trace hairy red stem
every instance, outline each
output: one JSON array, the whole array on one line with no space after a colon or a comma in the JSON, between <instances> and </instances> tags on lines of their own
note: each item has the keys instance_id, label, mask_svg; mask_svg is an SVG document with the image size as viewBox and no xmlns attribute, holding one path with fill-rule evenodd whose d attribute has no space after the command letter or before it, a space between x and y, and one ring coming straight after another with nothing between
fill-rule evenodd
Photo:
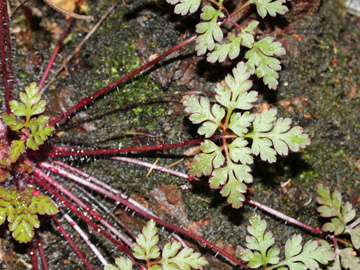
<instances>
[{"instance_id":1,"label":"hairy red stem","mask_svg":"<svg viewBox=\"0 0 360 270\"><path fill-rule=\"evenodd\" d=\"M113 226L110 224L94 210L92 209L85 203L68 190L53 179L51 177L47 177L46 180L48 182L52 185L54 186L73 201L81 207L83 208L83 210L89 213L91 217L93 217L99 221L102 225L108 229L115 235L121 239L124 243L130 247L134 246L133 245L132 243ZM70 177L66 175L66 172L61 172L60 169L57 169L53 167L49 167L51 168L46 168L57 174L63 175L64 176L70 178ZM45 174L40 170L36 169L35 172L42 175L40 175L43 179ZM46 166L46 163L40 163L37 165L44 167Z\"/></svg>"},{"instance_id":2,"label":"hairy red stem","mask_svg":"<svg viewBox=\"0 0 360 270\"><path fill-rule=\"evenodd\" d=\"M59 52L61 48L61 46L69 30L73 20L74 19L70 17L70 18L67 23L66 29L65 30L61 35L59 40L49 61L48 65L47 65L43 75L38 85L38 92L40 92L43 85L48 76L48 75Z\"/></svg>"},{"instance_id":3,"label":"hairy red stem","mask_svg":"<svg viewBox=\"0 0 360 270\"><path fill-rule=\"evenodd\" d=\"M37 261L36 254L33 244L33 241L29 243L29 253L32 261L32 265L34 270L38 270L38 265Z\"/></svg>"},{"instance_id":4,"label":"hairy red stem","mask_svg":"<svg viewBox=\"0 0 360 270\"><path fill-rule=\"evenodd\" d=\"M167 168L161 166L135 159L124 157L112 157L109 159L120 161L137 165L145 167L156 170L173 175L178 177L183 178L189 181L197 180L201 180L193 176L183 173Z\"/></svg>"},{"instance_id":5,"label":"hairy red stem","mask_svg":"<svg viewBox=\"0 0 360 270\"><path fill-rule=\"evenodd\" d=\"M136 152L140 152L169 149L191 145L199 144L205 140L203 139L199 139L197 140L187 141L183 141L178 143L172 144L165 144L145 146L141 146L137 147L131 146L120 148L114 148L102 149L90 150L79 148L74 148L63 146L58 147L56 146L51 146L49 151L46 151L47 146L43 147L46 152L46 155L51 157L72 156L96 155L106 155L120 153ZM39 152L31 152L31 156L38 156L43 154Z\"/></svg>"},{"instance_id":6,"label":"hairy red stem","mask_svg":"<svg viewBox=\"0 0 360 270\"><path fill-rule=\"evenodd\" d=\"M71 238L71 237L63 227L55 215L52 215L52 219L53 219L56 225L60 232L63 236L68 242L71 247L78 256L82 261L84 263L88 270L94 270L93 266L92 266L84 256L80 250L78 249L76 245Z\"/></svg>"},{"instance_id":7,"label":"hairy red stem","mask_svg":"<svg viewBox=\"0 0 360 270\"><path fill-rule=\"evenodd\" d=\"M34 181L36 182L43 187L62 202L77 215L98 232L104 236L118 247L118 249L124 252L128 255L132 257L132 254L127 247L121 244L108 233L101 229L98 225L94 223L80 211L76 208L74 204L71 203L61 195L53 188L46 183L44 182L44 178L49 179L51 179L45 173L38 169L33 170L36 175L35 174Z\"/></svg>"},{"instance_id":8,"label":"hairy red stem","mask_svg":"<svg viewBox=\"0 0 360 270\"><path fill-rule=\"evenodd\" d=\"M246 199L246 201L247 203L256 207L264 211L281 219L289 223L293 224L302 228L308 230L317 234L325 234L323 233L325 232L318 228L315 228L302 222L297 220L282 213L272 208L262 204L256 201L250 199Z\"/></svg>"},{"instance_id":9,"label":"hairy red stem","mask_svg":"<svg viewBox=\"0 0 360 270\"><path fill-rule=\"evenodd\" d=\"M37 230L35 230L35 234L37 245L39 252L43 267L43 270L49 270L48 264L46 259L43 247L41 240L41 239Z\"/></svg>"},{"instance_id":10,"label":"hairy red stem","mask_svg":"<svg viewBox=\"0 0 360 270\"><path fill-rule=\"evenodd\" d=\"M88 97L81 99L76 105L71 108L66 112L60 115L49 123L50 126L55 126L59 122L64 119L70 116L73 112L95 100L95 99L104 94L116 86L122 83L138 74L164 59L169 55L195 40L197 35L191 37L173 47L163 54L151 61L130 73L124 76L118 80L112 83Z\"/></svg>"},{"instance_id":11,"label":"hairy red stem","mask_svg":"<svg viewBox=\"0 0 360 270\"><path fill-rule=\"evenodd\" d=\"M87 181L81 181L81 179L71 178L73 180L92 189L97 192L106 196L114 200L119 202L130 209L143 216L147 218L152 219L159 224L172 230L180 233L205 245L210 248L211 248L220 254L239 265L247 269L248 267L232 255L228 253L219 247L199 236L176 226L168 223L149 213L140 208L135 206L124 199L119 197L108 191L94 184ZM42 172L42 174L47 175L39 169L35 169L35 173ZM61 172L56 168L53 169L58 171L59 174ZM57 197L58 196L49 190L52 193ZM53 191L58 193L55 190Z\"/></svg>"},{"instance_id":12,"label":"hairy red stem","mask_svg":"<svg viewBox=\"0 0 360 270\"><path fill-rule=\"evenodd\" d=\"M11 49L9 30L9 23L7 9L7 0L0 0L0 5L1 10L0 19L0 57L3 81L5 92L5 101L6 113L9 114L11 113L10 102L13 98L12 78Z\"/></svg>"}]
</instances>

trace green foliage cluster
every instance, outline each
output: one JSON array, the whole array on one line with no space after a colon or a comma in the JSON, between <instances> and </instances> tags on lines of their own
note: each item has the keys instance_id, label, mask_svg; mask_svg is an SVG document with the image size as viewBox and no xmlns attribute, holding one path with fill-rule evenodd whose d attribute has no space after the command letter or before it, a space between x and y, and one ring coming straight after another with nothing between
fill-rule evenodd
<instances>
[{"instance_id":1,"label":"green foliage cluster","mask_svg":"<svg viewBox=\"0 0 360 270\"><path fill-rule=\"evenodd\" d=\"M321 206L317 209L321 216L325 218L331 218L331 220L323 225L322 229L326 232L330 232L336 236L347 234L350 236L352 245L349 246L344 249L340 249L338 245L335 248L334 254L335 260L333 266L329 269L333 270L337 269L341 269L341 265L345 269L355 270L356 269L360 269L360 258L356 256L360 249L360 217L354 221L356 212L351 203L347 202L343 205L340 191L336 189L331 195L329 188L322 184L318 184L316 190L316 191L319 196L316 200ZM352 221L353 223L347 224Z\"/></svg>"},{"instance_id":2,"label":"green foliage cluster","mask_svg":"<svg viewBox=\"0 0 360 270\"><path fill-rule=\"evenodd\" d=\"M50 201L49 197L39 194L31 188L26 188L22 193L14 189L6 189L0 186L0 225L4 223L7 219L9 223L9 229L16 240L21 243L29 242L34 237L34 228L39 228L40 224L37 214L43 214L51 215L56 214L58 210L54 203Z\"/></svg>"},{"instance_id":3,"label":"green foliage cluster","mask_svg":"<svg viewBox=\"0 0 360 270\"><path fill-rule=\"evenodd\" d=\"M255 74L259 78L263 78L264 83L271 89L276 89L278 85L278 75L277 71L281 70L280 61L274 57L286 54L280 42L275 42L273 38L267 37L258 41L254 40L255 30L259 23L258 21L252 21L246 27L241 27L233 21L223 4L224 0L208 0L212 5L206 5L202 8L200 16L202 21L196 26L196 32L198 33L196 49L198 55L203 55L207 53L207 61L214 63L215 61L222 62L227 58L234 59L239 56L242 46L248 48L245 57L247 60L248 69L251 74ZM249 0L240 8L243 8L251 4L255 4L259 15L263 18L268 15L273 16L285 14L288 9L285 5L286 0ZM201 5L201 0L167 0L167 2L175 6L175 13L183 15L196 12ZM222 21L227 21L234 24L237 28L237 34L229 34L226 38L221 27Z\"/></svg>"},{"instance_id":4,"label":"green foliage cluster","mask_svg":"<svg viewBox=\"0 0 360 270\"><path fill-rule=\"evenodd\" d=\"M285 249L285 258L281 261L279 256L280 250L277 246L273 246L275 240L271 232L265 232L266 228L266 221L262 220L258 214L253 214L250 218L250 224L247 229L251 236L247 236L246 241L247 249L241 252L241 258L248 263L248 267L255 269L260 267L264 267L268 270L277 268L282 270L291 269L320 269L320 264L326 265L333 260L333 253L327 246L314 240L310 240L305 243L305 245L302 245L302 235L294 235L286 242Z\"/></svg>"},{"instance_id":5,"label":"green foliage cluster","mask_svg":"<svg viewBox=\"0 0 360 270\"><path fill-rule=\"evenodd\" d=\"M360 219L355 220L352 224L346 225L355 218L356 213L349 201L342 205L341 193L336 189L331 195L329 188L325 185L318 183L316 192L319 195L316 200L321 206L317 209L321 216L327 218L332 218L330 222L326 222L322 228L325 232L332 233L334 237L350 235L351 243L345 242L347 247L342 249L338 246L345 241L338 241L336 237L333 248L326 240L309 240L302 246L302 235L294 235L286 242L285 249L285 259L279 260L280 249L274 245L275 240L271 232L266 232L266 221L262 220L258 214L253 214L250 218L250 225L247 229L250 235L246 239L246 243L247 249L242 250L241 257L244 261L248 262L248 266L253 269L262 268L268 270L275 269L288 270L322 269L335 270L347 269L354 270L360 269L360 259L357 255L360 247ZM325 268L320 265L326 266Z\"/></svg>"},{"instance_id":6,"label":"green foliage cluster","mask_svg":"<svg viewBox=\"0 0 360 270\"><path fill-rule=\"evenodd\" d=\"M37 117L32 116L41 114L45 111L46 101L41 100L41 95L38 91L38 86L34 82L25 88L25 92L20 92L20 102L14 100L10 101L10 107L13 113L9 115L4 113L2 116L3 121L14 131L18 131L21 135L20 140L13 140L11 146L8 157L14 164L21 154L25 152L25 148L27 147L33 150L38 150L38 146L44 143L54 130L54 128L47 125L48 117L42 115ZM4 157L1 163L6 163L6 157ZM26 119L21 119L20 117L24 118Z\"/></svg>"},{"instance_id":7,"label":"green foliage cluster","mask_svg":"<svg viewBox=\"0 0 360 270\"><path fill-rule=\"evenodd\" d=\"M195 124L201 124L198 130L199 134L209 138L219 131L221 141L217 144L207 138L201 145L201 153L195 156L195 160L192 164L191 173L196 176L211 175L209 180L211 188L221 188L221 194L228 198L228 202L235 208L241 207L245 199L244 195L247 189L246 184L253 182L250 165L254 162L253 155L259 155L262 160L272 163L276 161L276 155L287 155L289 150L296 151L307 146L310 142L308 135L304 134L302 127L291 127L291 120L287 118L277 118L277 109L266 109L259 113L250 113L249 111L258 97L257 91L251 91L252 83L249 79L251 74L245 62L240 62L233 70L233 75L227 75L224 83L216 85L215 98L217 102L212 106L208 98L193 95L184 97L183 102L186 107L186 111L190 114L190 120Z\"/></svg>"},{"instance_id":8,"label":"green foliage cluster","mask_svg":"<svg viewBox=\"0 0 360 270\"><path fill-rule=\"evenodd\" d=\"M195 252L190 248L185 248L181 250L181 243L176 241L166 244L160 255L160 249L158 246L159 238L157 234L157 229L153 220L150 220L136 239L136 243L133 248L133 256L138 259L146 262L146 269L151 270L182 270L199 269L200 266L204 266L208 263L205 258L200 256L200 253ZM115 260L116 267L110 264L105 267L105 270L131 270L133 269L131 260L127 258L121 257Z\"/></svg>"}]
</instances>

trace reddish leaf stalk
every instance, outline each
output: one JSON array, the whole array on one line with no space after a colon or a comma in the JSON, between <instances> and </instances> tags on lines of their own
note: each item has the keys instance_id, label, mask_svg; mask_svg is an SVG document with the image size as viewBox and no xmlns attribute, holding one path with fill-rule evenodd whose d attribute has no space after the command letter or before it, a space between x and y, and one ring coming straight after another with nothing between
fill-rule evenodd
<instances>
[{"instance_id":1,"label":"reddish leaf stalk","mask_svg":"<svg viewBox=\"0 0 360 270\"><path fill-rule=\"evenodd\" d=\"M68 223L69 223L85 242L88 246L93 252L98 259L102 264L104 267L108 264L106 260L101 253L96 247L90 240L86 233L82 230L78 224L67 214L66 215L62 209L60 209L61 212Z\"/></svg>"},{"instance_id":2,"label":"reddish leaf stalk","mask_svg":"<svg viewBox=\"0 0 360 270\"><path fill-rule=\"evenodd\" d=\"M137 236L132 232L128 226L124 223L115 215L103 204L102 203L83 188L78 185L76 186L76 190L78 190L82 193L86 195L83 199L87 201L97 205L103 212L99 214L105 215L105 213L113 219L115 223L116 223L122 227L132 238L132 239L136 239ZM130 245L128 246L132 248L132 245Z\"/></svg>"},{"instance_id":3,"label":"reddish leaf stalk","mask_svg":"<svg viewBox=\"0 0 360 270\"><path fill-rule=\"evenodd\" d=\"M74 148L61 146L59 147L55 146L51 146L50 150L48 151L45 150L47 148L43 147L43 148L46 152L46 155L52 157L70 156L101 155L106 155L120 153L136 152L140 152L160 150L175 148L191 145L199 144L205 140L203 139L199 139L197 140L187 141L183 141L178 143L172 144L163 144L137 147L131 146L120 148L112 148L102 149L90 150L79 148ZM34 156L43 155L39 152L32 152L31 155Z\"/></svg>"},{"instance_id":4,"label":"reddish leaf stalk","mask_svg":"<svg viewBox=\"0 0 360 270\"><path fill-rule=\"evenodd\" d=\"M41 239L37 230L35 230L35 234L37 245L37 249L38 247L39 252L43 267L43 270L49 270L48 264L46 259L43 247L41 240Z\"/></svg>"},{"instance_id":5,"label":"reddish leaf stalk","mask_svg":"<svg viewBox=\"0 0 360 270\"><path fill-rule=\"evenodd\" d=\"M38 270L38 266L37 262L36 253L33 245L33 241L29 243L29 253L32 261L32 265L34 270Z\"/></svg>"},{"instance_id":6,"label":"reddish leaf stalk","mask_svg":"<svg viewBox=\"0 0 360 270\"><path fill-rule=\"evenodd\" d=\"M150 163L142 161L135 159L124 157L112 157L109 159L120 161L137 165L153 169L176 176L182 178L183 178L189 181L198 180L200 181L201 180L195 177L194 176L179 172L174 170Z\"/></svg>"},{"instance_id":7,"label":"reddish leaf stalk","mask_svg":"<svg viewBox=\"0 0 360 270\"><path fill-rule=\"evenodd\" d=\"M318 228L315 228L302 222L297 220L282 213L278 211L260 203L256 201L250 199L246 199L246 201L247 203L256 207L264 211L281 219L287 222L295 225L312 232L318 234L325 234L323 233L325 232Z\"/></svg>"},{"instance_id":8,"label":"reddish leaf stalk","mask_svg":"<svg viewBox=\"0 0 360 270\"><path fill-rule=\"evenodd\" d=\"M38 92L40 92L43 85L50 71L57 56L63 42L69 30L73 20L74 19L70 17L70 18L67 23L66 29L65 30L60 37L60 38L49 61L47 66L41 79L38 85Z\"/></svg>"},{"instance_id":9,"label":"reddish leaf stalk","mask_svg":"<svg viewBox=\"0 0 360 270\"><path fill-rule=\"evenodd\" d=\"M11 113L10 105L10 101L13 99L12 74L11 50L10 36L9 31L9 20L7 10L7 0L0 0L1 9L0 20L0 57L2 72L3 81L5 92L5 99L6 113L9 114Z\"/></svg>"},{"instance_id":10,"label":"reddish leaf stalk","mask_svg":"<svg viewBox=\"0 0 360 270\"><path fill-rule=\"evenodd\" d=\"M118 80L112 83L88 97L84 98L66 112L60 115L49 123L50 126L55 126L59 122L64 119L70 116L74 112L80 108L94 101L95 99L104 94L113 88L124 82L150 67L159 62L165 58L169 55L195 40L198 35L195 35L176 45L160 56L121 78Z\"/></svg>"},{"instance_id":11,"label":"reddish leaf stalk","mask_svg":"<svg viewBox=\"0 0 360 270\"><path fill-rule=\"evenodd\" d=\"M89 187L94 190L95 187L95 191L98 186L103 188L114 194L119 196L124 199L130 202L131 204L136 206L146 212L147 211L151 214L148 210L136 201L132 199L131 198L120 191L113 188L109 185L100 180L81 171L62 162L52 160L51 162L65 169L70 172L74 172L80 176L86 179L87 180L84 180L80 178L78 178L80 182L77 182L85 186ZM96 185L92 184L95 183Z\"/></svg>"},{"instance_id":12,"label":"reddish leaf stalk","mask_svg":"<svg viewBox=\"0 0 360 270\"><path fill-rule=\"evenodd\" d=\"M94 270L94 269L87 260L82 253L77 247L76 245L71 238L71 237L63 227L55 215L53 215L52 218L56 224L56 225L60 232L67 241L71 247L78 256L89 270Z\"/></svg>"},{"instance_id":13,"label":"reddish leaf stalk","mask_svg":"<svg viewBox=\"0 0 360 270\"><path fill-rule=\"evenodd\" d=\"M101 229L98 225L94 223L80 211L76 208L74 204L71 203L61 195L54 189L44 182L44 179L48 180L52 179L45 174L45 173L38 169L35 169L35 174L34 180L35 182L43 187L62 202L71 210L82 219L89 225L95 229L98 232L104 236L118 247L118 249L124 252L128 255L132 257L132 254L127 247L121 244L108 233Z\"/></svg>"},{"instance_id":14,"label":"reddish leaf stalk","mask_svg":"<svg viewBox=\"0 0 360 270\"><path fill-rule=\"evenodd\" d=\"M190 238L190 239L194 239L199 242L214 250L225 257L239 265L247 270L248 267L232 255L210 242L199 236L186 230L176 226L168 223L149 213L137 207L130 203L126 200L117 196L102 188L86 181L80 179L72 178L71 179L92 189L97 192L106 196L114 200L119 202L130 209L143 216L147 218L152 219L157 223L174 231L176 231ZM39 169L35 169L35 174L40 172L46 176L46 174ZM60 174L59 168L53 168L53 170ZM53 191L49 190L49 192L53 193L56 197L58 196L54 192L58 193L54 190Z\"/></svg>"},{"instance_id":15,"label":"reddish leaf stalk","mask_svg":"<svg viewBox=\"0 0 360 270\"><path fill-rule=\"evenodd\" d=\"M110 224L94 210L89 207L88 205L78 198L72 193L67 189L50 177L46 177L46 179L45 180L55 187L77 204L81 207L83 208L83 210L89 213L91 217L93 217L99 221L102 225L108 229L115 235L121 239L124 243L130 247L134 246L133 245L132 243L113 226ZM44 179L45 173L38 169L34 169L36 170L34 171ZM53 172L61 175L61 173L62 169L56 169L53 167L49 168L49 169L53 168ZM40 163L39 165L43 167L45 165ZM66 177L70 178L69 176Z\"/></svg>"}]
</instances>

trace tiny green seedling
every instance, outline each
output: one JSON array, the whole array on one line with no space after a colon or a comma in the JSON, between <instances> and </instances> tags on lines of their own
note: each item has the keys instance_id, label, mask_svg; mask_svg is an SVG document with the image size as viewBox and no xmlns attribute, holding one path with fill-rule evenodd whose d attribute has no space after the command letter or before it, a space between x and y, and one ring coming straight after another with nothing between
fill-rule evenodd
<instances>
[{"instance_id":1,"label":"tiny green seedling","mask_svg":"<svg viewBox=\"0 0 360 270\"><path fill-rule=\"evenodd\" d=\"M159 238L157 234L157 229L153 220L150 220L143 229L141 234L138 235L136 239L136 243L133 248L133 256L141 261L145 261L146 269L151 270L182 270L199 269L200 266L204 266L209 263L205 258L200 256L200 253L194 252L193 249L187 247L181 250L181 243L176 241L166 244L160 255L160 249L158 246ZM110 264L105 267L105 270L132 270L132 263L130 259L122 257L115 259L116 267Z\"/></svg>"},{"instance_id":2,"label":"tiny green seedling","mask_svg":"<svg viewBox=\"0 0 360 270\"><path fill-rule=\"evenodd\" d=\"M41 114L45 111L46 101L41 100L41 95L38 91L38 86L34 82L25 88L25 92L20 92L20 102L14 100L10 101L10 107L13 113L9 115L4 113L2 117L5 123L9 126L11 130L16 131L22 136L19 140L13 140L11 146L9 153L9 158L14 164L21 154L25 152L25 148L27 147L33 150L38 150L38 147L44 143L54 130L54 128L47 125L49 117L41 115L37 117L33 116Z\"/></svg>"}]
</instances>

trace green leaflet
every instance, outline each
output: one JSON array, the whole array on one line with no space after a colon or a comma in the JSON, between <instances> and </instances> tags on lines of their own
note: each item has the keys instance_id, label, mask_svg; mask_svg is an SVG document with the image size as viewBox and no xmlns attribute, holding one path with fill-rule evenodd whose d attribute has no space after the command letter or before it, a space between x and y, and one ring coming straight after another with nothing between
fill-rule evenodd
<instances>
[{"instance_id":1,"label":"green leaflet","mask_svg":"<svg viewBox=\"0 0 360 270\"><path fill-rule=\"evenodd\" d=\"M253 123L253 132L248 136L253 139L252 150L255 155L259 155L262 160L272 163L276 161L276 154L284 155L288 155L288 149L295 151L299 151L299 148L304 148L311 143L307 135L302 133L302 129L299 127L295 127L291 128L291 120L287 118L282 118L276 119L277 109L264 109L261 114L257 114Z\"/></svg>"},{"instance_id":2,"label":"green leaflet","mask_svg":"<svg viewBox=\"0 0 360 270\"><path fill-rule=\"evenodd\" d=\"M54 130L54 128L47 125L48 117L43 116L35 117L33 116L43 113L45 110L46 104L45 100L41 100L41 95L38 91L38 86L34 82L24 89L26 91L19 94L21 102L13 100L9 103L13 114L2 114L2 118L7 125L14 131L18 131L22 137L20 140L13 140L9 154L9 158L14 164L21 154L25 152L25 145L32 150L38 150L38 146L44 143ZM19 117L25 117L25 121L18 118Z\"/></svg>"},{"instance_id":3,"label":"green leaflet","mask_svg":"<svg viewBox=\"0 0 360 270\"><path fill-rule=\"evenodd\" d=\"M225 17L221 10L217 10L211 6L206 6L202 9L201 18L206 21L199 23L196 27L196 31L199 35L196 40L197 46L196 44L195 50L197 51L197 55L204 55L207 50L212 51L215 46L215 41L220 42L223 38L223 33L221 29L218 24L218 18Z\"/></svg>"},{"instance_id":4,"label":"green leaflet","mask_svg":"<svg viewBox=\"0 0 360 270\"><path fill-rule=\"evenodd\" d=\"M341 194L337 189L331 194L328 186L321 184L317 184L316 191L319 196L315 199L321 206L317 208L317 210L321 216L328 218L332 217L331 221L324 224L322 230L332 232L336 235L342 234L343 233L348 222L352 221L355 217L356 213L352 205L348 202L345 203L345 205L342 205L342 201ZM360 237L359 233L359 229L347 229L346 232L350 233L354 239L356 246L359 246L359 242L356 240Z\"/></svg>"},{"instance_id":5,"label":"green leaflet","mask_svg":"<svg viewBox=\"0 0 360 270\"><path fill-rule=\"evenodd\" d=\"M136 240L137 244L135 244L133 248L134 252L134 257L135 257L142 260L147 260L156 259L160 254L159 247L157 246L159 239L157 235L157 229L153 220L150 220L147 225L147 226L143 228L142 233L143 234L138 235L137 239Z\"/></svg>"},{"instance_id":6,"label":"green leaflet","mask_svg":"<svg viewBox=\"0 0 360 270\"><path fill-rule=\"evenodd\" d=\"M245 54L245 58L248 59L247 65L251 74L256 74L258 78L263 78L265 84L271 89L276 89L278 85L278 75L277 71L281 70L280 61L272 56L281 56L285 54L285 50L282 46L280 42L274 42L272 37L267 37L263 39L254 43L252 48Z\"/></svg>"},{"instance_id":7,"label":"green leaflet","mask_svg":"<svg viewBox=\"0 0 360 270\"><path fill-rule=\"evenodd\" d=\"M239 37L231 34L228 35L229 43L225 44L216 44L214 50L207 55L207 61L213 63L217 61L222 63L226 59L227 55L230 59L235 59L240 53L240 45L250 48L252 48L254 41L254 29L258 26L259 22L258 21L254 21L239 33Z\"/></svg>"},{"instance_id":8,"label":"green leaflet","mask_svg":"<svg viewBox=\"0 0 360 270\"><path fill-rule=\"evenodd\" d=\"M333 260L334 254L327 243L323 244L321 242L313 241L307 241L303 247L301 243L302 239L301 235L295 235L286 242L285 249L285 258L280 261L279 254L280 252L277 246L273 247L274 242L275 240L271 232L266 232L266 222L260 218L259 214L253 214L250 218L250 226L248 226L248 231L251 236L246 236L247 249L241 251L241 258L245 261L247 261L250 268L267 267L270 269L292 269L296 270L315 269L320 269L320 264L326 265Z\"/></svg>"},{"instance_id":9,"label":"green leaflet","mask_svg":"<svg viewBox=\"0 0 360 270\"><path fill-rule=\"evenodd\" d=\"M285 14L288 10L288 8L284 5L282 4L286 3L286 0L278 0L274 1L270 0L249 0L256 5L258 14L263 18L268 14L273 17L277 14L281 14L281 15Z\"/></svg>"},{"instance_id":10,"label":"green leaflet","mask_svg":"<svg viewBox=\"0 0 360 270\"><path fill-rule=\"evenodd\" d=\"M252 182L251 169L248 165L253 163L253 155L259 155L263 161L276 162L276 155L287 155L289 150L296 151L307 146L311 141L300 127L291 127L291 120L286 118L276 118L277 109L264 110L259 114L254 114L247 111L253 107L253 103L257 101L257 92L251 90L252 83L249 79L250 75L247 66L244 62L240 62L233 70L233 74L226 75L224 82L217 84L215 91L216 104L211 105L210 100L204 97L199 98L193 95L184 97L183 102L187 111L190 115L189 119L195 124L201 124L198 130L199 134L209 138L215 134L221 134L219 142L215 143L208 139L201 144L201 153L195 156L190 172L196 176L209 175L210 188L221 189L222 194L235 209L242 206L245 199L246 185Z\"/></svg>"},{"instance_id":11,"label":"green leaflet","mask_svg":"<svg viewBox=\"0 0 360 270\"><path fill-rule=\"evenodd\" d=\"M130 259L122 257L118 257L120 258L116 258L115 261L117 267L113 266L114 265L109 264L103 269L106 270L132 270L132 263Z\"/></svg>"},{"instance_id":12,"label":"green leaflet","mask_svg":"<svg viewBox=\"0 0 360 270\"><path fill-rule=\"evenodd\" d=\"M200 253L195 252L190 248L185 248L181 250L181 243L175 241L171 243L166 244L160 256L160 250L157 245L159 239L157 233L157 229L153 220L150 220L143 229L141 234L139 234L136 240L137 244L134 245L133 250L134 257L146 261L147 265L151 264L150 270L182 270L199 269L200 266L204 266L208 263L204 257L201 257ZM131 260L120 257L115 260L117 267L108 264L104 269L107 270L132 270L132 265Z\"/></svg>"},{"instance_id":13,"label":"green leaflet","mask_svg":"<svg viewBox=\"0 0 360 270\"><path fill-rule=\"evenodd\" d=\"M167 0L168 3L174 5L176 5L175 8L174 12L183 16L189 13L193 13L197 11L200 5L201 1L202 0Z\"/></svg>"},{"instance_id":14,"label":"green leaflet","mask_svg":"<svg viewBox=\"0 0 360 270\"><path fill-rule=\"evenodd\" d=\"M0 186L0 225L4 223L6 219L9 223L9 230L11 231L14 238L21 243L25 243L31 241L34 235L34 228L39 228L40 224L37 214L44 214L51 215L56 214L58 210L54 203L50 201L50 198L41 194L35 195L33 188L28 188L23 192L19 192L14 189L6 189Z\"/></svg>"}]
</instances>

